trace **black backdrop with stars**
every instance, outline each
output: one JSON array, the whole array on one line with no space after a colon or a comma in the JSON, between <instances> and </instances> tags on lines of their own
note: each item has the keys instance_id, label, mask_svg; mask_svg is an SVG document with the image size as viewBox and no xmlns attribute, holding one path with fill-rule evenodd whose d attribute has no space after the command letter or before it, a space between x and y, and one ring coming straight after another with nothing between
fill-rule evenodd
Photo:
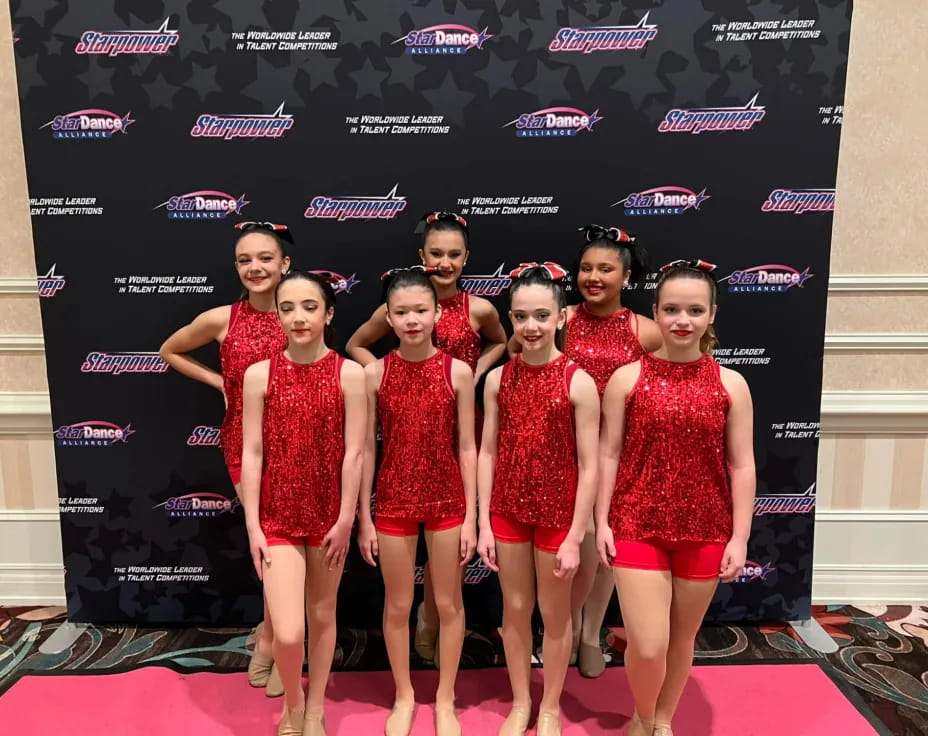
<instances>
[{"instance_id":1,"label":"black backdrop with stars","mask_svg":"<svg viewBox=\"0 0 928 736\"><path fill-rule=\"evenodd\" d=\"M233 222L242 219L286 221L296 235L295 267L333 271L344 276L336 316L337 348L378 303L381 271L416 261L414 227L421 213L438 208L465 211L473 231L466 287L491 297L505 315L504 273L521 260L553 259L574 266L578 225L597 221L637 232L657 263L699 256L719 265L719 361L744 373L753 391L759 498L747 566L742 581L720 587L710 615L720 620L797 619L809 616L819 404L831 226L851 16L850 0L621 0L499 0L339 0L252 2L228 0L103 0L91 3L11 0L14 42L56 444L69 618L76 621L233 623L257 620L261 610L240 509L224 510L234 496L214 437L224 409L218 393L161 367L153 355L166 335L205 309L235 300L239 288L232 264ZM341 593L340 620L377 627L382 593L378 572L365 567L353 551ZM471 625L494 625L500 612L497 581L477 564L469 569L466 601ZM649 314L654 277L625 296L630 307ZM228 136L193 135L197 121ZM451 51L440 37L455 33L467 38ZM577 50L556 50L555 39L575 41ZM721 130L712 120L745 121ZM216 366L216 350L199 356Z\"/></svg>"}]
</instances>

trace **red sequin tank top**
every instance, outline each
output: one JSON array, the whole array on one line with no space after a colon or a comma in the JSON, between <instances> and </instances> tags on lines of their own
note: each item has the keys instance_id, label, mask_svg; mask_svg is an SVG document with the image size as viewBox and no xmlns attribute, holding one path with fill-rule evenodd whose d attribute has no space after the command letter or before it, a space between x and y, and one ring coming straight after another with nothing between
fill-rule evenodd
<instances>
[{"instance_id":1,"label":"red sequin tank top","mask_svg":"<svg viewBox=\"0 0 928 736\"><path fill-rule=\"evenodd\" d=\"M565 353L594 379L601 399L607 383L615 370L640 358L645 352L632 328L632 320L637 320L637 315L627 308L608 316L602 317L593 314L581 303L566 326L565 334L566 342Z\"/></svg>"},{"instance_id":2,"label":"red sequin tank top","mask_svg":"<svg viewBox=\"0 0 928 736\"><path fill-rule=\"evenodd\" d=\"M232 304L227 333L221 344L219 354L227 407L220 435L220 443L228 466L240 465L242 448L242 401L244 373L251 364L270 358L283 350L288 342L281 327L276 311L262 312L255 309L246 299Z\"/></svg>"},{"instance_id":3,"label":"red sequin tank top","mask_svg":"<svg viewBox=\"0 0 928 736\"><path fill-rule=\"evenodd\" d=\"M260 501L260 523L265 535L323 537L337 520L341 502L341 476L345 450L344 432L345 410L340 374L344 359L332 351L312 364L294 364L282 352L271 358L263 418L263 449L264 463Z\"/></svg>"},{"instance_id":4,"label":"red sequin tank top","mask_svg":"<svg viewBox=\"0 0 928 736\"><path fill-rule=\"evenodd\" d=\"M384 372L377 398L377 410L383 438L382 459L377 478L375 514L388 518L423 520L465 516L464 488L457 455L457 402L451 379L452 357L440 351L424 361L412 362L404 360L395 350L384 358Z\"/></svg>"},{"instance_id":5,"label":"red sequin tank top","mask_svg":"<svg viewBox=\"0 0 928 736\"><path fill-rule=\"evenodd\" d=\"M732 501L727 469L725 431L730 398L721 381L719 366L708 354L690 363L674 363L646 353L642 358L639 379L626 401L625 443L621 453L609 522L617 540L655 539L670 541L727 542L732 535Z\"/></svg>"},{"instance_id":6,"label":"red sequin tank top","mask_svg":"<svg viewBox=\"0 0 928 736\"><path fill-rule=\"evenodd\" d=\"M471 324L469 310L469 298L467 293L459 290L454 296L439 302L442 312L439 320L434 329L434 344L442 351L466 363L475 373L482 346L482 340Z\"/></svg>"},{"instance_id":7,"label":"red sequin tank top","mask_svg":"<svg viewBox=\"0 0 928 736\"><path fill-rule=\"evenodd\" d=\"M578 478L578 462L573 413L569 392L570 381L578 366L562 355L542 366L529 365L518 355L503 367L498 394L498 444L491 499L491 511L523 524L567 530L572 525Z\"/></svg>"}]
</instances>

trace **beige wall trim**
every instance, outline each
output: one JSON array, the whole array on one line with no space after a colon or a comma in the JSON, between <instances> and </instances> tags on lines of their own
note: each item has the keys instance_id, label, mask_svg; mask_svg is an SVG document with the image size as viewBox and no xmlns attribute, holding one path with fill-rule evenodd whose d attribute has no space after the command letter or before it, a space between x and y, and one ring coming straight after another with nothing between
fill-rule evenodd
<instances>
[{"instance_id":1,"label":"beige wall trim","mask_svg":"<svg viewBox=\"0 0 928 736\"><path fill-rule=\"evenodd\" d=\"M21 352L40 353L44 351L44 342L42 334L0 334L0 353Z\"/></svg>"},{"instance_id":2,"label":"beige wall trim","mask_svg":"<svg viewBox=\"0 0 928 736\"><path fill-rule=\"evenodd\" d=\"M824 343L826 352L845 352L849 351L860 352L915 351L928 351L928 333L847 333L845 334L826 334Z\"/></svg>"},{"instance_id":3,"label":"beige wall trim","mask_svg":"<svg viewBox=\"0 0 928 736\"><path fill-rule=\"evenodd\" d=\"M4 276L0 278L0 295L19 294L33 294L37 293L37 276L28 276L16 277Z\"/></svg>"},{"instance_id":4,"label":"beige wall trim","mask_svg":"<svg viewBox=\"0 0 928 736\"><path fill-rule=\"evenodd\" d=\"M45 392L0 392L0 435L17 435L46 434L51 432L52 427L49 394Z\"/></svg>"},{"instance_id":5,"label":"beige wall trim","mask_svg":"<svg viewBox=\"0 0 928 736\"><path fill-rule=\"evenodd\" d=\"M821 431L825 434L862 434L871 435L894 434L928 434L928 391L826 391L822 393L821 410Z\"/></svg>"},{"instance_id":6,"label":"beige wall trim","mask_svg":"<svg viewBox=\"0 0 928 736\"><path fill-rule=\"evenodd\" d=\"M61 545L58 509L37 509L33 510L0 510L0 605L61 605L65 604L63 558Z\"/></svg>"},{"instance_id":7,"label":"beige wall trim","mask_svg":"<svg viewBox=\"0 0 928 736\"><path fill-rule=\"evenodd\" d=\"M831 274L829 279L828 288L829 292L912 292L928 290L928 275L918 274Z\"/></svg>"}]
</instances>

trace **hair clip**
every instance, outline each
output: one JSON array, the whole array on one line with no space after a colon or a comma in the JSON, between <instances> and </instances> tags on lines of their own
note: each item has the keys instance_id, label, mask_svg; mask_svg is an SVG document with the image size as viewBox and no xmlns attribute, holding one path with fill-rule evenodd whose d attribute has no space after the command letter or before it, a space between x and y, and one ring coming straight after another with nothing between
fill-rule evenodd
<instances>
[{"instance_id":1,"label":"hair clip","mask_svg":"<svg viewBox=\"0 0 928 736\"><path fill-rule=\"evenodd\" d=\"M515 280L521 278L531 270L538 269L544 272L551 281L559 281L569 278L569 272L557 263L549 261L543 263L533 262L528 262L520 263L518 267L514 269L510 272L510 279Z\"/></svg>"},{"instance_id":2,"label":"hair clip","mask_svg":"<svg viewBox=\"0 0 928 736\"><path fill-rule=\"evenodd\" d=\"M670 270L676 268L682 268L701 271L707 273L711 273L717 269L716 265L700 259L687 260L683 259L679 259L668 263L660 267L660 272L665 273Z\"/></svg>"},{"instance_id":3,"label":"hair clip","mask_svg":"<svg viewBox=\"0 0 928 736\"><path fill-rule=\"evenodd\" d=\"M403 272L412 271L420 271L429 276L435 275L441 271L438 268L429 266L418 265L414 265L409 267L399 267L390 269L382 274L380 278L383 280L394 277Z\"/></svg>"},{"instance_id":4,"label":"hair clip","mask_svg":"<svg viewBox=\"0 0 928 736\"><path fill-rule=\"evenodd\" d=\"M599 225L592 224L584 226L578 228L578 231L585 233L585 237L587 242L600 239L605 239L612 242L625 244L626 246L631 247L637 242L637 236L629 233L616 227L606 227Z\"/></svg>"},{"instance_id":5,"label":"hair clip","mask_svg":"<svg viewBox=\"0 0 928 736\"><path fill-rule=\"evenodd\" d=\"M292 235L287 225L268 222L246 221L237 223L233 226L244 234L255 229L262 230L276 234L282 239L292 244L294 243Z\"/></svg>"}]
</instances>

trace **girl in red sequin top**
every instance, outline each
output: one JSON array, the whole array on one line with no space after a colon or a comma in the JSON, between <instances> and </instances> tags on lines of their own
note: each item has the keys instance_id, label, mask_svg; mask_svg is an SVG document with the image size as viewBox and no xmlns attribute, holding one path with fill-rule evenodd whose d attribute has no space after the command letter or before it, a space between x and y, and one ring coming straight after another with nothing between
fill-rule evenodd
<instances>
[{"instance_id":1,"label":"girl in red sequin top","mask_svg":"<svg viewBox=\"0 0 928 736\"><path fill-rule=\"evenodd\" d=\"M475 383L503 356L507 339L496 309L489 300L468 294L457 287L470 254L468 225L464 218L453 212L430 212L422 217L415 232L422 232L422 245L418 252L423 265L436 269L431 281L436 290L441 308L441 316L433 332L433 342L440 350L468 364L473 372ZM414 643L417 653L425 660L435 659L435 643L438 630L438 615L434 600L430 564L426 563L424 569L423 591L424 599L417 612L417 625ZM352 336L346 346L347 353L361 364L366 365L377 360L369 347L392 332L383 303L374 313ZM481 422L478 408L475 423L478 439Z\"/></svg>"},{"instance_id":2,"label":"girl in red sequin top","mask_svg":"<svg viewBox=\"0 0 928 736\"><path fill-rule=\"evenodd\" d=\"M399 340L399 349L365 367L370 411L359 518L359 542L363 559L374 566L374 556L379 556L385 587L383 631L396 689L395 704L384 729L387 736L408 736L416 704L409 672L409 617L413 598L416 549L420 525L424 525L426 542L433 572L434 595L440 622L440 660L435 712L437 736L456 736L461 733L454 706L454 687L465 628L462 594L462 572L476 547L476 453L473 430L474 392L473 373L467 364L435 348L431 333L442 314L428 268L418 266L408 269L395 269L385 274L386 315ZM373 484L376 422L382 427L383 447L372 520L371 488Z\"/></svg>"},{"instance_id":3,"label":"girl in red sequin top","mask_svg":"<svg viewBox=\"0 0 928 736\"><path fill-rule=\"evenodd\" d=\"M274 306L274 292L291 263L284 244L294 242L286 226L265 222L246 222L235 225L240 233L235 245L235 265L247 297L233 304L209 309L170 336L161 347L160 356L181 374L202 382L222 392L226 407L220 438L226 465L237 495L241 498L242 411L242 383L245 370L252 364L280 352L287 343ZM256 687L265 687L268 695L279 696L284 692L273 667L272 650L273 631L270 625L258 625L254 654L249 663L249 682ZM214 341L220 344L221 373L205 365L188 354ZM265 602L264 619L269 620Z\"/></svg>"},{"instance_id":4,"label":"girl in red sequin top","mask_svg":"<svg viewBox=\"0 0 928 736\"><path fill-rule=\"evenodd\" d=\"M511 274L510 312L515 334L524 347L522 353L488 375L485 391L486 415L478 462L478 486L480 502L480 533L478 549L486 566L498 572L503 596L502 636L513 694L512 709L499 734L522 736L528 726L531 709L529 686L531 667L531 618L537 594L544 625L544 689L537 725L538 736L554 736L561 733L559 703L570 655L571 641L570 589L579 563L579 550L592 510L596 487L599 402L594 380L557 348L555 339L567 321L563 290L558 280L567 275L557 264L525 264Z\"/></svg>"},{"instance_id":5,"label":"girl in red sequin top","mask_svg":"<svg viewBox=\"0 0 928 736\"><path fill-rule=\"evenodd\" d=\"M604 565L612 565L620 597L628 644L624 660L636 705L629 736L672 736L670 723L691 670L695 637L719 581L732 582L743 570L752 517L755 487L752 402L747 384L737 372L719 366L709 355L716 340L712 326L716 311L716 284L711 272L715 267L702 261L677 261L664 267L655 294L654 314L663 338L663 347L616 371L608 384L603 398L600 479L596 508L597 547Z\"/></svg>"},{"instance_id":6,"label":"girl in red sequin top","mask_svg":"<svg viewBox=\"0 0 928 736\"><path fill-rule=\"evenodd\" d=\"M317 274L294 272L283 278L277 290L277 311L288 340L286 349L247 368L244 379L243 430L243 496L250 547L255 569L264 583L275 635L274 656L284 688L285 705L279 728L280 736L324 736L323 713L325 690L335 649L337 592L349 543L361 480L367 412L364 371L358 364L343 359L328 347L327 327L334 314L335 295L331 285ZM309 621L309 693L304 699L301 682L306 617Z\"/></svg>"}]
</instances>

